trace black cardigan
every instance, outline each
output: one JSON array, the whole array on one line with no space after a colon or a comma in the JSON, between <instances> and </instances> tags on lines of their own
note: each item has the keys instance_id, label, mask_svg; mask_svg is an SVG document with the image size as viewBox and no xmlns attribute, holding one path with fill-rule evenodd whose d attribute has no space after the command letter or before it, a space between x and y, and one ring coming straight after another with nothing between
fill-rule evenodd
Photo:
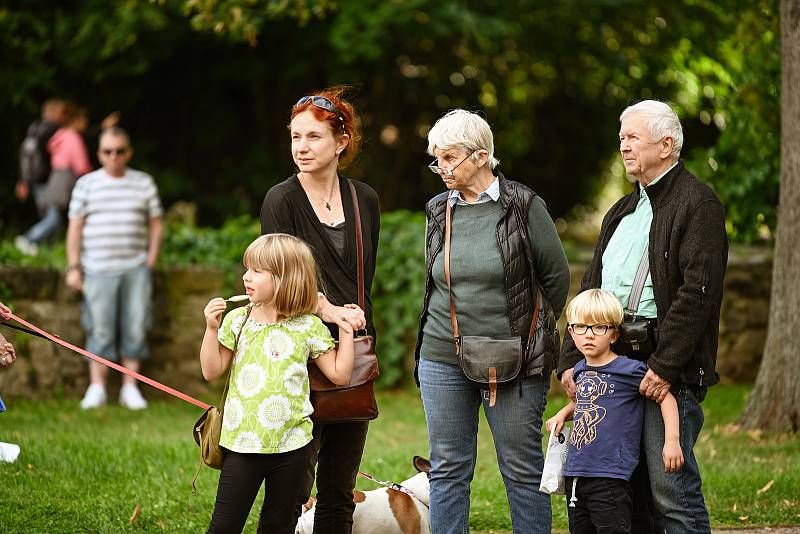
<instances>
[{"instance_id":1,"label":"black cardigan","mask_svg":"<svg viewBox=\"0 0 800 534\"><path fill-rule=\"evenodd\" d=\"M345 239L343 255L339 255L316 214L296 174L269 189L265 196L260 213L262 234L271 233L285 233L297 236L310 245L320 270L323 291L330 302L339 306L350 303L358 303L357 282L357 258L353 206L350 190L346 178L339 176L339 187L345 218ZM357 194L362 223L364 258L365 312L368 332L375 335L370 291L375 271L380 224L380 212L377 194L368 184L353 180ZM335 325L327 324L333 336L338 339L338 331Z\"/></svg>"},{"instance_id":2,"label":"black cardigan","mask_svg":"<svg viewBox=\"0 0 800 534\"><path fill-rule=\"evenodd\" d=\"M657 311L658 337L657 348L647 361L648 366L659 376L675 386L681 383L711 387L720 380L715 370L723 283L727 263L728 243L725 227L725 210L720 200L710 187L700 181L686 169L682 160L660 180L646 189L652 203L653 217L649 234L649 262ZM582 280L580 291L602 287L602 255L621 219L634 211L640 197L640 186L637 181L634 191L619 200L604 217L593 258ZM563 341L557 372L559 376L582 358L569 335Z\"/></svg>"}]
</instances>

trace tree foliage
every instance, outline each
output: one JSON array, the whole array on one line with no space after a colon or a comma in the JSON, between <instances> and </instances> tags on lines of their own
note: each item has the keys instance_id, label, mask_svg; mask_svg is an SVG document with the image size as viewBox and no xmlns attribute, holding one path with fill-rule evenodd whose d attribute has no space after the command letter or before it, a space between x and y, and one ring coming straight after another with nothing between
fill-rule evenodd
<instances>
[{"instance_id":1,"label":"tree foliage","mask_svg":"<svg viewBox=\"0 0 800 534\"><path fill-rule=\"evenodd\" d=\"M0 170L6 178L0 208L19 227L33 217L11 199L18 145L43 98L60 94L87 104L94 118L118 108L137 148L133 165L153 172L167 204L183 198L197 202L202 224L218 224L236 213L255 213L266 188L293 172L285 129L291 104L311 89L339 83L353 84L365 131L365 151L349 175L365 179L379 191L383 209L417 209L443 186L426 170L425 135L435 120L453 106L482 111L494 128L496 150L504 174L534 187L558 217L576 204L588 202L601 185L600 175L615 154L618 115L625 106L646 97L674 101L686 130L685 155L691 156L692 168L715 186L728 206L732 236L752 240L760 227L772 228L777 187L777 88L778 58L776 0L680 0L668 3L651 0L513 0L348 0L209 0L104 2L91 0L60 3L28 2L0 9L0 54L6 59L0 85L0 109L8 124L0 134Z\"/></svg>"}]
</instances>

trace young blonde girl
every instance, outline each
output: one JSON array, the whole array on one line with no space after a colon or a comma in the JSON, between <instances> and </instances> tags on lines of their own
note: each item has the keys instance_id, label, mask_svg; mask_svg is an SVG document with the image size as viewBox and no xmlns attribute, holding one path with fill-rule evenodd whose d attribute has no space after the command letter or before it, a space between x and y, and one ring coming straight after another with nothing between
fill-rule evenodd
<instances>
[{"instance_id":1,"label":"young blonde girl","mask_svg":"<svg viewBox=\"0 0 800 534\"><path fill-rule=\"evenodd\" d=\"M205 308L206 329L200 355L203 376L209 381L219 378L233 365L225 408L220 444L226 451L220 476L215 507L208 533L241 533L261 483L265 485L265 495L258 530L266 534L293 533L296 521L295 505L302 486L311 448L312 428L308 378L306 364L308 359L314 359L319 368L332 382L342 385L348 383L352 369L354 351L352 330L341 326L338 351L328 330L314 313L318 303L316 265L309 247L298 238L285 234L270 234L259 237L244 252L245 273L242 279L251 304L232 311L219 321L227 303L221 298L212 299Z\"/></svg>"}]
</instances>

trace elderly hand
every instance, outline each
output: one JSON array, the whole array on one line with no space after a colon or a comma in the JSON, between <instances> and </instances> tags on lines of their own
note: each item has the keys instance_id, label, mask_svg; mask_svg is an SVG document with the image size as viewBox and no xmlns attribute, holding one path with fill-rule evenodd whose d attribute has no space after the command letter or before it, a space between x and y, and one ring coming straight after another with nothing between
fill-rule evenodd
<instances>
[{"instance_id":1,"label":"elderly hand","mask_svg":"<svg viewBox=\"0 0 800 534\"><path fill-rule=\"evenodd\" d=\"M564 390L567 395L571 400L576 401L576 390L575 383L573 377L574 372L574 368L569 368L562 373L561 383Z\"/></svg>"},{"instance_id":2,"label":"elderly hand","mask_svg":"<svg viewBox=\"0 0 800 534\"><path fill-rule=\"evenodd\" d=\"M640 393L649 399L655 401L660 404L664 399L670 390L671 384L657 375L653 370L649 368L640 385L639 389Z\"/></svg>"},{"instance_id":3,"label":"elderly hand","mask_svg":"<svg viewBox=\"0 0 800 534\"><path fill-rule=\"evenodd\" d=\"M11 311L10 310L6 305L1 302L0 303L0 317L2 317L2 319L9 319Z\"/></svg>"}]
</instances>

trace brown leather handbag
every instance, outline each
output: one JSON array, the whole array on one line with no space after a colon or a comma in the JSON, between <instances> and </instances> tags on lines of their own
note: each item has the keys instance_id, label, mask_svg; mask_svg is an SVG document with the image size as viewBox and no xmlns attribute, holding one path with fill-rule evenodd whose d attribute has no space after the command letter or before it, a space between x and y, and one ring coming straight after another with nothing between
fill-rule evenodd
<instances>
[{"instance_id":1,"label":"brown leather handbag","mask_svg":"<svg viewBox=\"0 0 800 534\"><path fill-rule=\"evenodd\" d=\"M374 382L379 375L378 363L374 348L374 336L367 335L354 338L355 349L353 369L348 385L338 386L329 381L312 360L308 364L311 403L315 409L310 418L316 423L330 423L373 420L379 415L374 392ZM358 267L358 304L363 310L365 306L363 250L363 243L360 212L354 185L348 180L354 209Z\"/></svg>"},{"instance_id":2,"label":"brown leather handbag","mask_svg":"<svg viewBox=\"0 0 800 534\"><path fill-rule=\"evenodd\" d=\"M533 342L539 321L541 293L537 287L531 325L528 337L525 344L520 336L505 338L496 338L485 336L462 335L459 330L455 304L451 286L450 251L452 224L452 207L448 198L446 210L444 250L444 272L448 288L451 324L456 352L462 374L468 381L488 390L489 407L495 406L498 386L512 382L519 376L523 363L523 355L528 346Z\"/></svg>"}]
</instances>

